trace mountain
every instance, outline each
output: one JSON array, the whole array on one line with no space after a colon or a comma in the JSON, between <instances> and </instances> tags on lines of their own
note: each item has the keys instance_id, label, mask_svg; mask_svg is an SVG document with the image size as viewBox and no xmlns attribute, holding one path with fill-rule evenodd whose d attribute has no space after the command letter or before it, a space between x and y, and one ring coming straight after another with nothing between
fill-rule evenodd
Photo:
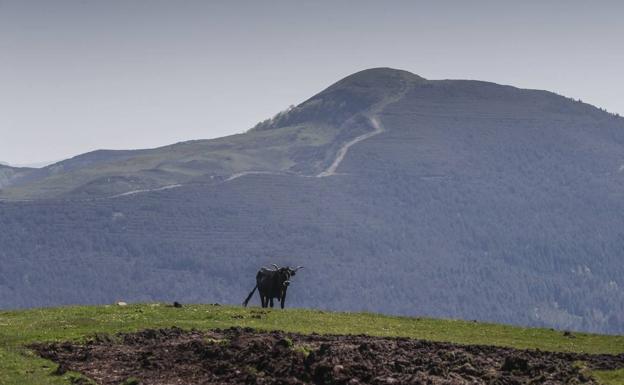
<instances>
[{"instance_id":1,"label":"mountain","mask_svg":"<svg viewBox=\"0 0 624 385\"><path fill-rule=\"evenodd\" d=\"M592 106L545 91L523 89L478 81L425 79L404 71L378 67L353 74L300 104L261 123L246 133L218 139L185 142L150 150L93 152L9 178L0 192L0 306L7 308L80 303L108 303L115 300L239 303L253 287L256 269L272 263L307 266L292 282L288 300L292 305L344 310L363 310L418 316L448 317L614 333L624 333L624 267L621 262L624 248L624 120Z\"/></svg>"},{"instance_id":2,"label":"mountain","mask_svg":"<svg viewBox=\"0 0 624 385\"><path fill-rule=\"evenodd\" d=\"M371 127L365 115L374 108L390 101L403 87L424 80L405 71L374 69L356 74L339 82L293 109L282 113L258 125L247 133L213 140L202 140L185 142L150 150L126 151L100 150L78 156L31 172L24 178L12 181L0 193L0 199L12 200L56 198L80 198L109 197L134 191L151 190L192 183L217 183L242 173L256 172L312 176L318 174L334 160L336 153L344 142L367 132Z\"/></svg>"},{"instance_id":3,"label":"mountain","mask_svg":"<svg viewBox=\"0 0 624 385\"><path fill-rule=\"evenodd\" d=\"M1 189L14 183L24 176L30 174L33 170L33 169L21 167L13 167L6 163L0 163L0 191L4 191Z\"/></svg>"}]
</instances>

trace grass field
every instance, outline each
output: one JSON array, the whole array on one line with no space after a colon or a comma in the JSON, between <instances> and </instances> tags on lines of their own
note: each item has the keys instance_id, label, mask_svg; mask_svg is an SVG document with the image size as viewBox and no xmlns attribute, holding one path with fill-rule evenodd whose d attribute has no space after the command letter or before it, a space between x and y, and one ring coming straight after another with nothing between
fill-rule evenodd
<instances>
[{"instance_id":1,"label":"grass field","mask_svg":"<svg viewBox=\"0 0 624 385\"><path fill-rule=\"evenodd\" d=\"M571 338L559 331L460 321L385 316L367 313L337 313L303 309L271 310L225 306L199 305L190 305L179 308L158 304L144 304L125 306L86 306L0 312L0 385L25 385L70 384L73 373L57 376L51 374L57 366L51 362L38 358L24 347L28 343L40 341L80 340L97 333L113 333L151 328L177 327L202 329L225 328L233 326L245 326L265 330L280 330L303 333L348 334L365 334L379 336L399 336L456 343L493 345L554 351L597 353L624 353L624 336L610 336L576 333ZM595 373L595 377L605 384L624 384L624 371Z\"/></svg>"}]
</instances>

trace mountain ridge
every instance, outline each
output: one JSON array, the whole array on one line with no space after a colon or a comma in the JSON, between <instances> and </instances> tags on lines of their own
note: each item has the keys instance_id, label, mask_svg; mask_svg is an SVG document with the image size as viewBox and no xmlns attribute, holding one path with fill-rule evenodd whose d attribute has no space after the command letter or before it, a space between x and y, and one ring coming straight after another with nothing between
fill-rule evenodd
<instances>
[{"instance_id":1,"label":"mountain ridge","mask_svg":"<svg viewBox=\"0 0 624 385\"><path fill-rule=\"evenodd\" d=\"M366 87L349 88L358 78L350 78L344 91L339 87L312 97L270 127L214 140L186 142L136 154L98 153L41 178L1 190L3 199L31 198L28 202L0 201L0 303L9 308L79 303L109 303L120 298L139 302L164 301L239 303L250 290L257 268L271 264L307 266L292 287L293 305L325 309L467 319L614 333L624 332L624 272L621 261L624 196L624 120L599 109L552 93L473 81L407 80L399 73L372 99Z\"/></svg>"},{"instance_id":2,"label":"mountain ridge","mask_svg":"<svg viewBox=\"0 0 624 385\"><path fill-rule=\"evenodd\" d=\"M22 170L20 178L6 178L0 189L0 199L7 200L18 199L72 198L75 191L91 186L90 193L97 197L113 196L136 190L147 190L209 178L220 180L243 173L264 172L290 173L306 175L320 174L345 143L374 130L365 117L369 109L403 90L407 93L410 88L442 85L449 98L465 95L478 99L497 97L516 98L523 93L536 93L552 99L550 103L566 110L566 114L602 115L604 111L592 106L573 102L574 108L569 107L572 100L547 91L523 89L489 82L466 80L428 80L407 71L381 67L360 71L342 79L296 106L260 123L245 133L212 139L185 141L150 149L126 150L96 150L67 159L39 169ZM292 131L279 136L292 136L294 130L306 140L318 143L301 143L301 151L277 154L245 155L244 151L259 154L268 144L265 138L256 138L264 131L283 129ZM76 171L92 168L94 175L76 175ZM214 156L192 158L197 153L214 151ZM120 165L118 171L105 167L115 162ZM228 149L219 154L217 149L226 147L229 140L233 142ZM195 145L195 149L187 152L178 150ZM319 148L324 146L327 153L319 155ZM119 183L104 186L112 178ZM148 160L160 157L166 163ZM235 150L241 146L247 147L246 151ZM317 156L309 157L315 151Z\"/></svg>"}]
</instances>

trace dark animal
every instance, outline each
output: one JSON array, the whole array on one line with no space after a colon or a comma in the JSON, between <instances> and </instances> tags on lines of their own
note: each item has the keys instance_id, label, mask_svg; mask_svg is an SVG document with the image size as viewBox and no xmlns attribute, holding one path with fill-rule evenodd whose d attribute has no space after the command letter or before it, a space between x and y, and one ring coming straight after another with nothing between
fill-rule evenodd
<instances>
[{"instance_id":1,"label":"dark animal","mask_svg":"<svg viewBox=\"0 0 624 385\"><path fill-rule=\"evenodd\" d=\"M256 276L256 285L242 304L246 307L249 301L257 288L259 292L262 306L264 308L270 306L272 308L274 305L274 298L276 298L280 301L280 305L283 310L285 304L286 294L288 286L289 286L291 277L295 275L298 270L303 268L302 266L292 269L289 267L281 267L281 268L274 264L272 270L264 267L259 270Z\"/></svg>"}]
</instances>

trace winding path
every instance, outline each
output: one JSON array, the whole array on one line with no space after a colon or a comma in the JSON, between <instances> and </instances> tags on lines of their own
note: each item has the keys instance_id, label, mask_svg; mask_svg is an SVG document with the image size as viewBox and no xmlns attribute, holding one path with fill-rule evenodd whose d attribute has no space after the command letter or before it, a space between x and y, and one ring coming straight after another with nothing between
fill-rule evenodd
<instances>
[{"instance_id":1,"label":"winding path","mask_svg":"<svg viewBox=\"0 0 624 385\"><path fill-rule=\"evenodd\" d=\"M183 186L180 184L173 184L151 189L146 189L134 190L118 194L111 196L108 197L109 199L122 197L132 195L150 192L160 191L172 189L177 188Z\"/></svg>"},{"instance_id":2,"label":"winding path","mask_svg":"<svg viewBox=\"0 0 624 385\"><path fill-rule=\"evenodd\" d=\"M361 135L344 144L340 149L337 154L337 156L333 163L324 171L318 174L317 177L325 177L329 176L336 175L336 170L337 168L343 160L349 149L349 148L357 143L365 140L377 135L381 133L385 130L376 115L368 118L374 128L374 131Z\"/></svg>"},{"instance_id":3,"label":"winding path","mask_svg":"<svg viewBox=\"0 0 624 385\"><path fill-rule=\"evenodd\" d=\"M380 134L385 131L383 124L379 118L378 115L386 106L397 101L403 97L409 88L407 84L403 84L403 87L396 94L381 101L372 108L372 111L365 115L369 120L374 129L373 131L359 136L344 144L339 150L335 159L328 168L317 175L318 178L337 175L336 171L338 167L344 159L350 147L360 142Z\"/></svg>"},{"instance_id":4,"label":"winding path","mask_svg":"<svg viewBox=\"0 0 624 385\"><path fill-rule=\"evenodd\" d=\"M237 173L233 174L227 178L224 182L227 182L238 178L246 175L259 174L281 175L282 175L286 174L282 172L264 171L244 171Z\"/></svg>"}]
</instances>

